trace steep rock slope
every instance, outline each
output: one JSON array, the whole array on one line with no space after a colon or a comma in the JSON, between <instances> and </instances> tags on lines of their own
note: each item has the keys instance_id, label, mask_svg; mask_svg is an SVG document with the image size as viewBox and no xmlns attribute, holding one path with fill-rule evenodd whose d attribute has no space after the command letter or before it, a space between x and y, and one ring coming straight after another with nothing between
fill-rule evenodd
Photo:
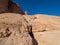
<instances>
[{"instance_id":1,"label":"steep rock slope","mask_svg":"<svg viewBox=\"0 0 60 45\"><path fill-rule=\"evenodd\" d=\"M3 13L5 14L0 14L0 45L33 45L32 39L28 31L28 26L27 28L28 25L26 21L25 20L22 15L18 14L10 13Z\"/></svg>"}]
</instances>

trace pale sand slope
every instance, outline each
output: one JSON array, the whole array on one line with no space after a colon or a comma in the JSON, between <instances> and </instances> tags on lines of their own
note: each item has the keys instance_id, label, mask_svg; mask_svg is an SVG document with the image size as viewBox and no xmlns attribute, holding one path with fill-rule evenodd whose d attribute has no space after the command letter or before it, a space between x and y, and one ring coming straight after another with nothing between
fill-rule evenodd
<instances>
[{"instance_id":1,"label":"pale sand slope","mask_svg":"<svg viewBox=\"0 0 60 45\"><path fill-rule=\"evenodd\" d=\"M41 15L34 15L39 19L36 19L37 21L43 24L49 24L50 27L48 28L52 28L50 25L54 26L54 31L53 29L51 30L50 30L43 32L38 32L34 33L35 37L38 42L38 45L60 45L60 17L54 16Z\"/></svg>"},{"instance_id":2,"label":"pale sand slope","mask_svg":"<svg viewBox=\"0 0 60 45\"><path fill-rule=\"evenodd\" d=\"M35 32L33 31L38 31L49 30L53 30L60 29L60 17L56 16L51 16L39 14L37 14L33 16L24 15L24 18L25 16L26 20L28 20L28 21L32 26L32 31Z\"/></svg>"},{"instance_id":3,"label":"pale sand slope","mask_svg":"<svg viewBox=\"0 0 60 45\"><path fill-rule=\"evenodd\" d=\"M49 31L43 32L38 32L34 33L35 39L37 40L38 44L39 45L60 45L60 30L57 31L57 30L53 31Z\"/></svg>"},{"instance_id":4,"label":"pale sand slope","mask_svg":"<svg viewBox=\"0 0 60 45\"><path fill-rule=\"evenodd\" d=\"M37 20L41 22L40 23L45 24L54 25L52 26L59 27L60 29L60 15L59 17L57 16L51 16L45 15L41 15L37 14L39 15L34 15L39 19Z\"/></svg>"},{"instance_id":5,"label":"pale sand slope","mask_svg":"<svg viewBox=\"0 0 60 45\"><path fill-rule=\"evenodd\" d=\"M57 16L51 16L39 14L32 16L27 16L27 14L25 18L29 21L29 24L30 22L33 26L32 27L33 30L32 30L36 40L37 40L38 44L39 45L60 45L60 15L59 17ZM44 30L45 28L45 31L42 30ZM41 27L42 27L42 28L41 29ZM48 29L46 29L46 28L47 28ZM42 31L44 32L41 32Z\"/></svg>"}]
</instances>

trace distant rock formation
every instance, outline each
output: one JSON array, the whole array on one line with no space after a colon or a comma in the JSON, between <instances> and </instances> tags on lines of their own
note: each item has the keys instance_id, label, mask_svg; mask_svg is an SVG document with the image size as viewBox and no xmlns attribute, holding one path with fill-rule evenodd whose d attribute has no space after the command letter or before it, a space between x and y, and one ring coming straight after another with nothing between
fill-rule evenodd
<instances>
[{"instance_id":1,"label":"distant rock formation","mask_svg":"<svg viewBox=\"0 0 60 45\"><path fill-rule=\"evenodd\" d=\"M11 13L15 13L24 14L22 10L18 5L18 4L15 3L10 0L0 0L0 13L7 13L7 12Z\"/></svg>"}]
</instances>

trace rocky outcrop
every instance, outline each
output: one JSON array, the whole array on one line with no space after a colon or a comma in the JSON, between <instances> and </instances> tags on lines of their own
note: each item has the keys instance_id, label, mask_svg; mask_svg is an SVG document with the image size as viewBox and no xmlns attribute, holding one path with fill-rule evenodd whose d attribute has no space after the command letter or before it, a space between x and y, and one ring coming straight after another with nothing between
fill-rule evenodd
<instances>
[{"instance_id":1,"label":"rocky outcrop","mask_svg":"<svg viewBox=\"0 0 60 45\"><path fill-rule=\"evenodd\" d=\"M8 13L3 13L5 14L0 14L0 45L33 45L35 43L32 42L33 40L28 31L29 29L28 28L28 24L25 20L22 15L18 14Z\"/></svg>"},{"instance_id":2,"label":"rocky outcrop","mask_svg":"<svg viewBox=\"0 0 60 45\"><path fill-rule=\"evenodd\" d=\"M6 12L15 13L24 14L22 10L18 5L18 4L15 3L10 0L0 0L0 13L8 13Z\"/></svg>"},{"instance_id":3,"label":"rocky outcrop","mask_svg":"<svg viewBox=\"0 0 60 45\"><path fill-rule=\"evenodd\" d=\"M30 16L24 15L24 16L29 23L29 25L33 26L32 27L32 31L36 40L38 43L38 45L60 45L60 35L59 37L60 31L60 17L56 16L51 16L39 14L38 15Z\"/></svg>"},{"instance_id":4,"label":"rocky outcrop","mask_svg":"<svg viewBox=\"0 0 60 45\"><path fill-rule=\"evenodd\" d=\"M35 32L47 31L52 30L60 29L60 17L52 16L45 15L37 14L39 15L29 16L26 15L24 16L29 23L31 26L32 24L32 31Z\"/></svg>"},{"instance_id":5,"label":"rocky outcrop","mask_svg":"<svg viewBox=\"0 0 60 45\"><path fill-rule=\"evenodd\" d=\"M60 35L59 37L60 31L60 17L54 16L42 15L40 14L32 16L18 14L16 13L2 13L4 14L0 14L0 45L60 45Z\"/></svg>"}]
</instances>

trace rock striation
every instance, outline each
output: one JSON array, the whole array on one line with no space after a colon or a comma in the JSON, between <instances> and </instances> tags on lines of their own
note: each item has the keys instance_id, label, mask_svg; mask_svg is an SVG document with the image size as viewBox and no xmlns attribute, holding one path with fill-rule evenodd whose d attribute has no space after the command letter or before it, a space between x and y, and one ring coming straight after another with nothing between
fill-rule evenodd
<instances>
[{"instance_id":1,"label":"rock striation","mask_svg":"<svg viewBox=\"0 0 60 45\"><path fill-rule=\"evenodd\" d=\"M17 4L13 2L11 1L13 0L0 0L0 13L8 13L6 12L11 13L18 13L23 15L24 14L22 10L18 5L19 4Z\"/></svg>"}]
</instances>

